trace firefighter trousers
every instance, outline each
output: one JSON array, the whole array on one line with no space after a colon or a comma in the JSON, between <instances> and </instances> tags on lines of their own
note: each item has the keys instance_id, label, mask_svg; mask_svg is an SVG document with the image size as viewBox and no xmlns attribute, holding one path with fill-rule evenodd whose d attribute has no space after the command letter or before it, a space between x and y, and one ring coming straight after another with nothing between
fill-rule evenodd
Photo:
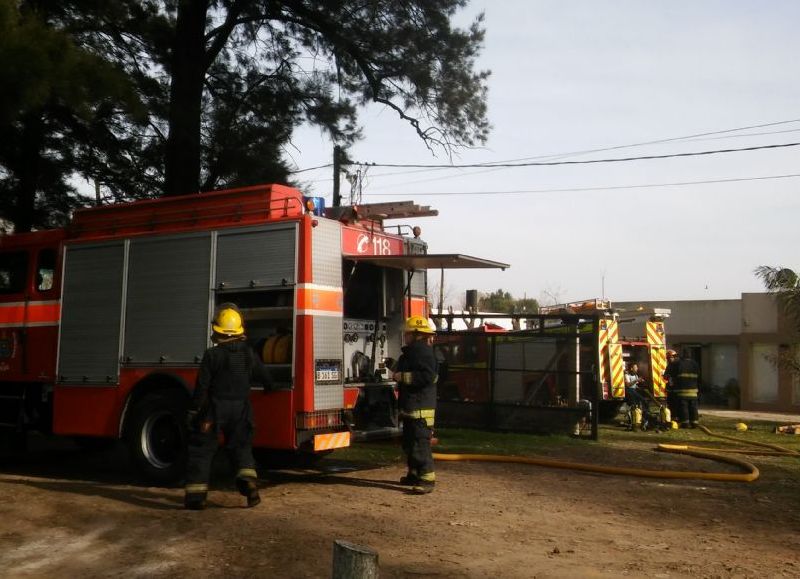
<instances>
[{"instance_id":1,"label":"firefighter trousers","mask_svg":"<svg viewBox=\"0 0 800 579\"><path fill-rule=\"evenodd\" d=\"M254 427L252 410L249 399L243 400L214 400L208 418L213 420L213 425L209 432L202 432L198 428L189 433L186 490L187 494L204 494L207 490L212 462L218 448L218 434L224 435L225 448L237 472L237 481L254 481L257 479L256 466L252 451Z\"/></svg>"},{"instance_id":2,"label":"firefighter trousers","mask_svg":"<svg viewBox=\"0 0 800 579\"><path fill-rule=\"evenodd\" d=\"M684 426L688 424L696 425L699 420L698 405L698 401L696 397L676 397L676 400L678 412L678 421Z\"/></svg>"},{"instance_id":3,"label":"firefighter trousers","mask_svg":"<svg viewBox=\"0 0 800 579\"><path fill-rule=\"evenodd\" d=\"M415 475L421 480L431 482L435 481L434 466L432 454L431 441L433 432L424 418L415 418L405 417L401 420L403 425L402 440L402 447L407 456L408 473Z\"/></svg>"}]
</instances>

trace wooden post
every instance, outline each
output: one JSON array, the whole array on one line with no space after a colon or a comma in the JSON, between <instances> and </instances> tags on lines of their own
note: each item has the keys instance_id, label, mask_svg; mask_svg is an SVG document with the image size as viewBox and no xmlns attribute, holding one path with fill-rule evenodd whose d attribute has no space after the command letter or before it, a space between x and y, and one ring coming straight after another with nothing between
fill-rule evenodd
<instances>
[{"instance_id":1,"label":"wooden post","mask_svg":"<svg viewBox=\"0 0 800 579\"><path fill-rule=\"evenodd\" d=\"M378 553L370 548L353 544L342 540L335 540L333 550L333 566L332 579L378 579L379 575L378 560Z\"/></svg>"},{"instance_id":2,"label":"wooden post","mask_svg":"<svg viewBox=\"0 0 800 579\"><path fill-rule=\"evenodd\" d=\"M341 204L340 185L341 159L341 150L339 146L335 144L333 151L333 206L338 208Z\"/></svg>"}]
</instances>

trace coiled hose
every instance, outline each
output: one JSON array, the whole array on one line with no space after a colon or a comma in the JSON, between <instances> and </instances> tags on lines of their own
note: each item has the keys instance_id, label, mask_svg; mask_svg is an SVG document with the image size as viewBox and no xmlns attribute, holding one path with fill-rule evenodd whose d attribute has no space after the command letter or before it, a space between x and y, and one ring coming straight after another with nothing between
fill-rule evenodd
<instances>
[{"instance_id":1,"label":"coiled hose","mask_svg":"<svg viewBox=\"0 0 800 579\"><path fill-rule=\"evenodd\" d=\"M785 448L778 445L748 440L715 433L701 424L698 428L707 435L731 441L755 448L714 448L672 444L658 444L656 451L687 455L733 465L743 469L745 473L715 473L692 471L667 471L571 462L539 457L524 457L489 454L465 454L433 453L434 460L444 461L472 461L527 464L545 467L596 473L650 478L708 480L732 482L752 482L760 477L759 469L749 461L729 456L723 456L718 453L733 453L753 455L782 456L800 457L800 451Z\"/></svg>"},{"instance_id":2,"label":"coiled hose","mask_svg":"<svg viewBox=\"0 0 800 579\"><path fill-rule=\"evenodd\" d=\"M734 457L722 456L709 452L690 449L686 446L672 445L659 445L658 450L665 452L688 455L731 464L741 468L747 472L741 473L713 473L694 471L666 471L571 462L537 457L525 457L488 454L465 454L433 453L434 460L443 461L472 461L527 464L546 467L604 474L666 479L681 479L710 480L734 482L751 482L757 479L760 473L757 467L750 462Z\"/></svg>"}]
</instances>

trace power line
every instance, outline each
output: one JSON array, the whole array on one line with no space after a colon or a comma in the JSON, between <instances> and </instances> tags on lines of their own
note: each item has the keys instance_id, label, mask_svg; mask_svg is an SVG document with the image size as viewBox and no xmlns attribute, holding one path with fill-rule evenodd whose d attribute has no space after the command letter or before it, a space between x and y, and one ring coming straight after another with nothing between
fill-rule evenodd
<instances>
[{"instance_id":1,"label":"power line","mask_svg":"<svg viewBox=\"0 0 800 579\"><path fill-rule=\"evenodd\" d=\"M621 190L644 188L653 188L724 183L799 178L800 174L784 174L779 175L747 177L664 183L659 183L624 185L568 188L521 190L493 191L472 191L425 193L414 193L413 197L428 196L449 196L460 195L464 196L495 195L529 194L544 193L581 192ZM398 196L398 193L370 193L369 196Z\"/></svg>"},{"instance_id":2,"label":"power line","mask_svg":"<svg viewBox=\"0 0 800 579\"><path fill-rule=\"evenodd\" d=\"M712 150L706 151L677 153L660 155L654 155L574 161L557 161L510 163L489 163L456 165L394 164L386 163L354 162L348 164L371 167L416 168L504 168L538 166L576 165L583 164L597 164L646 160L700 156L738 152L783 148L799 146L800 142L764 145L741 148Z\"/></svg>"},{"instance_id":3,"label":"power line","mask_svg":"<svg viewBox=\"0 0 800 579\"><path fill-rule=\"evenodd\" d=\"M501 164L541 159L560 158L643 146L688 140L707 140L701 138L716 135L722 135L746 130L776 126L800 122L800 118L745 126L715 131L691 134L683 136L666 138L614 146L568 152L546 154L542 155L512 159L495 163L490 162L464 166L456 165L414 165L409 167L425 167L416 171L406 171L372 174L371 178L429 172L460 168L505 167ZM800 129L790 129L785 131L779 131L752 133L745 135L733 135L718 138L731 138L795 132ZM325 168L332 167L332 163L288 172L294 174ZM331 181L331 178L312 181L316 182ZM394 167L403 165L375 165L379 166Z\"/></svg>"},{"instance_id":4,"label":"power line","mask_svg":"<svg viewBox=\"0 0 800 579\"><path fill-rule=\"evenodd\" d=\"M333 166L332 162L327 164L321 165L319 166L301 169L293 170L289 171L288 173L292 174L296 174L314 170L333 167L331 166Z\"/></svg>"},{"instance_id":5,"label":"power line","mask_svg":"<svg viewBox=\"0 0 800 579\"><path fill-rule=\"evenodd\" d=\"M630 144L607 147L553 155L548 155L552 157L558 157L580 155L598 152L602 152L642 146L680 141L715 135L720 135L745 130L768 127L800 122L800 118L787 120L746 126L716 131L707 132L677 137L666 138ZM522 161L539 158L540 157L532 157L528 159L517 159L514 161Z\"/></svg>"},{"instance_id":6,"label":"power line","mask_svg":"<svg viewBox=\"0 0 800 579\"><path fill-rule=\"evenodd\" d=\"M481 167L499 166L500 163L511 163L530 160L568 157L600 152L622 149L687 140L705 140L700 137L726 134L746 130L776 126L800 122L800 118L781 121L745 126L721 130L693 134L677 137L673 137L613 146L569 152L557 153L500 161L496 164L492 163L479 164ZM424 169L417 171L372 174L371 178L425 172L430 169ZM441 170L449 168L460 168L460 166L448 165L437 166L434 170ZM757 136L763 134L774 134L772 133L753 133L748 136ZM792 129L784 132L794 132L800 129ZM727 138L739 137L741 135L731 135ZM780 133L780 130L773 133Z\"/></svg>"}]
</instances>

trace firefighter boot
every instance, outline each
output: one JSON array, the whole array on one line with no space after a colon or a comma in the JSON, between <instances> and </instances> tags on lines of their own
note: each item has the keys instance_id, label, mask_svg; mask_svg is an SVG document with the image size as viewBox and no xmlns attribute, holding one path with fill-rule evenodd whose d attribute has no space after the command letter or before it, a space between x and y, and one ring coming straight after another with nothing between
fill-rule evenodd
<instances>
[{"instance_id":1,"label":"firefighter boot","mask_svg":"<svg viewBox=\"0 0 800 579\"><path fill-rule=\"evenodd\" d=\"M435 487L435 482L430 481L421 480L414 484L411 490L415 494L428 494L432 493Z\"/></svg>"},{"instance_id":2,"label":"firefighter boot","mask_svg":"<svg viewBox=\"0 0 800 579\"><path fill-rule=\"evenodd\" d=\"M237 479L236 482L239 493L247 498L247 508L256 507L261 501L258 489L255 480Z\"/></svg>"},{"instance_id":3,"label":"firefighter boot","mask_svg":"<svg viewBox=\"0 0 800 579\"><path fill-rule=\"evenodd\" d=\"M203 492L199 492L195 493L185 493L184 508L191 510L201 510L205 509L206 505L206 501L207 493Z\"/></svg>"},{"instance_id":4,"label":"firefighter boot","mask_svg":"<svg viewBox=\"0 0 800 579\"><path fill-rule=\"evenodd\" d=\"M414 486L418 484L420 480L417 474L413 471L409 471L406 475L402 476L399 480L399 484L407 486Z\"/></svg>"},{"instance_id":5,"label":"firefighter boot","mask_svg":"<svg viewBox=\"0 0 800 579\"><path fill-rule=\"evenodd\" d=\"M414 494L428 494L434 491L435 483L435 473L431 472L427 473L424 473L420 475L418 480L411 489Z\"/></svg>"}]
</instances>

